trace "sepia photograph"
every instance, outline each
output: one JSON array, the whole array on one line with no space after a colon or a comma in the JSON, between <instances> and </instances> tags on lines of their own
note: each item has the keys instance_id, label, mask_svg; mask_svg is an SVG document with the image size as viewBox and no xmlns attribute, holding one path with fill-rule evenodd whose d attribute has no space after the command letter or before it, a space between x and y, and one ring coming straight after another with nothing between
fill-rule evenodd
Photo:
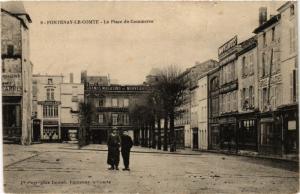
<instances>
[{"instance_id":1,"label":"sepia photograph","mask_svg":"<svg viewBox=\"0 0 300 194\"><path fill-rule=\"evenodd\" d=\"M298 1L52 1L1 1L1 100L1 125L0 147L2 151L2 180L0 187L2 193L170 193L178 194L214 193L266 193L293 194L299 192L299 123L298 104L299 100L298 67Z\"/></svg>"}]
</instances>

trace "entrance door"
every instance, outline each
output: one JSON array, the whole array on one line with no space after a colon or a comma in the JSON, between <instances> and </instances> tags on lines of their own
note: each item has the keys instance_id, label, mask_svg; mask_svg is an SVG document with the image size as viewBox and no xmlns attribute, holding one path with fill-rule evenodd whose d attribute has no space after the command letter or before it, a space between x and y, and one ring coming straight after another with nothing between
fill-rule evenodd
<instances>
[{"instance_id":1,"label":"entrance door","mask_svg":"<svg viewBox=\"0 0 300 194\"><path fill-rule=\"evenodd\" d=\"M193 128L193 149L198 149L199 148L198 141L198 128Z\"/></svg>"},{"instance_id":2,"label":"entrance door","mask_svg":"<svg viewBox=\"0 0 300 194\"><path fill-rule=\"evenodd\" d=\"M20 104L3 104L3 112L2 116L3 126L3 135L4 139L7 138L20 138L21 134L21 108Z\"/></svg>"}]
</instances>

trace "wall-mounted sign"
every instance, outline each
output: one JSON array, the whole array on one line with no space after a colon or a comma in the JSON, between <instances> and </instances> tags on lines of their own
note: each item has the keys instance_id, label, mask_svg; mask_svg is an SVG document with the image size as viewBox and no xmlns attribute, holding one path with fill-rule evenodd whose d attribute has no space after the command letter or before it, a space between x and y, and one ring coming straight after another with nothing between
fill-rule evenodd
<instances>
[{"instance_id":1,"label":"wall-mounted sign","mask_svg":"<svg viewBox=\"0 0 300 194\"><path fill-rule=\"evenodd\" d=\"M296 130L296 121L294 120L290 121L288 121L288 130Z\"/></svg>"},{"instance_id":2,"label":"wall-mounted sign","mask_svg":"<svg viewBox=\"0 0 300 194\"><path fill-rule=\"evenodd\" d=\"M22 96L22 78L21 73L2 73L2 95L5 96Z\"/></svg>"},{"instance_id":3,"label":"wall-mounted sign","mask_svg":"<svg viewBox=\"0 0 300 194\"><path fill-rule=\"evenodd\" d=\"M234 37L228 41L220 47L219 47L218 51L218 55L220 56L227 52L228 51L232 48L237 45L237 36Z\"/></svg>"},{"instance_id":4,"label":"wall-mounted sign","mask_svg":"<svg viewBox=\"0 0 300 194\"><path fill-rule=\"evenodd\" d=\"M88 91L146 91L150 89L149 87L145 86L102 86L95 84L91 84L87 83L85 86L85 90Z\"/></svg>"},{"instance_id":5,"label":"wall-mounted sign","mask_svg":"<svg viewBox=\"0 0 300 194\"><path fill-rule=\"evenodd\" d=\"M238 87L238 82L236 81L232 82L231 84L224 86L221 88L220 87L220 92L221 94L229 92L233 90L236 90Z\"/></svg>"}]
</instances>

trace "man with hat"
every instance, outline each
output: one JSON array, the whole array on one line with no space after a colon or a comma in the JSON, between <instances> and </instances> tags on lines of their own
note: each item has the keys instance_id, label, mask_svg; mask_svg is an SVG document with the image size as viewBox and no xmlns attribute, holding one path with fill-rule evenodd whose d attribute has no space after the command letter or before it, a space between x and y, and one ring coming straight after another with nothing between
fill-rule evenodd
<instances>
[{"instance_id":1,"label":"man with hat","mask_svg":"<svg viewBox=\"0 0 300 194\"><path fill-rule=\"evenodd\" d=\"M119 170L118 167L119 163L120 151L119 152L120 144L120 137L117 133L117 128L113 128L113 130L111 134L109 135L107 145L108 145L108 149L107 164L108 164L112 167L109 168L109 170L115 170L113 169Z\"/></svg>"},{"instance_id":2,"label":"man with hat","mask_svg":"<svg viewBox=\"0 0 300 194\"><path fill-rule=\"evenodd\" d=\"M130 149L132 148L133 144L133 142L131 138L128 134L128 131L126 130L124 130L122 135L121 138L121 152L123 160L124 166L125 168L122 170L126 171L124 170L130 171L129 166Z\"/></svg>"}]
</instances>

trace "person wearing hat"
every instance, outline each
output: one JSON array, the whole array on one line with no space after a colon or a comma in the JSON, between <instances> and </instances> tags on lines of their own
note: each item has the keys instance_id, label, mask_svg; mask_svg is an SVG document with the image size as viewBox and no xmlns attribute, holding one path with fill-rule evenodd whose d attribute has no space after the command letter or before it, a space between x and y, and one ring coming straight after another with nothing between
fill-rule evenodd
<instances>
[{"instance_id":1,"label":"person wearing hat","mask_svg":"<svg viewBox=\"0 0 300 194\"><path fill-rule=\"evenodd\" d=\"M129 171L130 170L129 167L130 150L132 148L133 144L133 142L131 138L128 134L128 131L126 130L124 131L123 132L123 133L121 137L121 152L123 160L124 166L126 168L122 169L125 171L125 170Z\"/></svg>"},{"instance_id":2,"label":"person wearing hat","mask_svg":"<svg viewBox=\"0 0 300 194\"><path fill-rule=\"evenodd\" d=\"M119 170L118 165L119 165L120 155L120 149L119 151L120 145L120 137L117 133L117 129L115 127L110 135L109 135L107 144L108 148L107 165L108 163L111 167L110 166L109 170L115 170L113 169Z\"/></svg>"}]
</instances>

